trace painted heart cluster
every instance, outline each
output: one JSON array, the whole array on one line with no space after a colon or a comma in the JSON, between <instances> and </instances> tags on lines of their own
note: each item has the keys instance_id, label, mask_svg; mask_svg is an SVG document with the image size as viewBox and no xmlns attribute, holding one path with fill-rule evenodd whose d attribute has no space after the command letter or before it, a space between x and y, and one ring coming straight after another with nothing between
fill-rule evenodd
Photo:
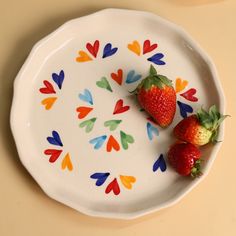
<instances>
[{"instance_id":1,"label":"painted heart cluster","mask_svg":"<svg viewBox=\"0 0 236 236\"><path fill-rule=\"evenodd\" d=\"M188 85L188 81L184 80L180 78L177 78L175 82L175 90L177 95L179 94L181 97L191 102L197 102L198 100L198 99L195 95L197 91L195 88L191 88L182 93L179 92L181 92L185 90L185 89ZM193 109L190 105L185 103L178 100L177 103L178 106L180 111L180 115L184 118L186 118L188 115L189 114L193 113Z\"/></svg>"},{"instance_id":2,"label":"painted heart cluster","mask_svg":"<svg viewBox=\"0 0 236 236\"><path fill-rule=\"evenodd\" d=\"M93 145L95 150L97 150L101 148L106 140L107 140L106 149L107 152L115 151L119 151L120 149L120 145L116 138L111 134L109 136L104 134L104 135L99 136L89 140L89 143ZM84 92L79 94L79 99L84 102L88 103L91 106L80 106L76 108L77 114L78 119L82 119L86 118L93 109L93 98L91 92L87 89L85 89ZM124 132L124 131L120 130L120 141L121 145L124 150L127 150L130 144L134 143L134 139L131 135ZM124 105L123 99L119 99L116 103L112 114L115 115L121 114L127 112L130 108L130 106ZM94 125L97 119L97 117L93 117L83 121L79 124L80 129L81 128L85 128L85 132L88 133L92 131L94 127ZM121 119L111 119L113 120L108 120L104 122L104 127L109 128L110 131L115 131L118 127L122 121Z\"/></svg>"},{"instance_id":3,"label":"painted heart cluster","mask_svg":"<svg viewBox=\"0 0 236 236\"><path fill-rule=\"evenodd\" d=\"M122 129L123 115L132 108L121 98L114 102L114 105L110 112L114 119L103 120L104 132L97 136L89 138L88 142L95 151L105 146L104 150L108 153L113 152L117 152L121 150L128 150L131 144L135 142L134 137L130 134ZM118 67L107 75L102 76L99 80L95 81L97 88L111 93L120 86L127 85L131 92L140 81L142 77L141 73L133 69L127 70ZM91 115L96 108L94 104L93 90L86 88L78 94L79 101L83 103L75 108L76 112L76 116L79 121L79 128L83 129L87 134L91 134L96 124L97 126L99 117ZM103 60L116 55L118 51L118 47L113 46L111 42L103 43L98 40L84 44L86 49L79 50L74 62L77 63L90 62L98 60ZM61 138L57 130L52 130L51 136L46 137L47 143L53 146L44 149L44 154L47 156L50 163L55 163L59 161L63 153L65 154L61 161L60 166L62 170L72 171L74 168L69 152L66 152ZM125 175L121 175L111 178L110 172L95 172L89 178L96 180L96 186L101 186L107 181L109 181L105 189L106 194L112 193L115 195L119 195L121 191L120 185L127 189L131 190L136 180L135 176ZM65 76L64 69L56 73L51 73L51 80L44 80L43 85L39 90L40 94L47 97L42 99L41 103L46 110L51 110L59 96L58 95L62 89ZM158 43L152 43L148 38L142 42L135 40L127 45L128 51L132 52L134 56L142 58L156 65L161 66L166 64L163 53L157 52L150 56L145 56L159 48ZM175 82L175 91L178 96L177 102L181 116L186 117L193 112L193 108L188 104L182 102L182 98L191 102L197 102L198 99L195 95L197 91L193 88L187 89L188 81L177 78ZM159 131L157 125L152 118L145 113L142 113L147 121L145 127L143 127L146 131L148 141L158 141ZM164 155L160 154L154 161L153 165L149 168L154 172L165 172L167 168ZM144 110L140 109L141 113Z\"/></svg>"},{"instance_id":4,"label":"painted heart cluster","mask_svg":"<svg viewBox=\"0 0 236 236\"><path fill-rule=\"evenodd\" d=\"M141 48L141 44L136 40L134 40L131 44L130 42L127 46L129 50L138 56L144 55L151 52L157 48L158 46L158 44L156 43L151 44L150 40L148 39L144 41L142 46ZM166 63L162 60L164 56L164 54L162 53L156 53L150 57L147 58L147 60L157 65L165 65Z\"/></svg>"},{"instance_id":5,"label":"painted heart cluster","mask_svg":"<svg viewBox=\"0 0 236 236\"><path fill-rule=\"evenodd\" d=\"M89 43L86 44L86 48L88 51L88 53L83 50L81 50L78 52L79 56L77 58L76 56L76 61L80 63L81 62L85 62L92 61L94 57L96 59L100 49L100 42L99 40L95 40L93 44ZM118 50L118 48L117 47L113 47L111 43L106 43L103 49L102 58L104 59L108 57L113 56Z\"/></svg>"},{"instance_id":6,"label":"painted heart cluster","mask_svg":"<svg viewBox=\"0 0 236 236\"><path fill-rule=\"evenodd\" d=\"M57 94L57 93L53 85L50 81L46 80L43 81L44 87L39 88L40 93L45 94ZM56 84L60 91L62 88L62 87L65 75L63 70L61 70L58 74L56 73L52 73L52 79L55 84ZM50 110L54 104L57 99L57 96L55 96L51 95L51 96L46 98L41 101L41 103L45 108L46 110Z\"/></svg>"},{"instance_id":7,"label":"painted heart cluster","mask_svg":"<svg viewBox=\"0 0 236 236\"><path fill-rule=\"evenodd\" d=\"M108 172L97 172L99 173L95 173L90 176L91 179L95 179L96 180L95 184L99 187L103 185L107 180L110 175L110 173ZM118 181L117 178L113 178L113 179L107 186L105 190L105 193L108 194L112 191L115 195L119 195L120 193L120 186ZM136 181L136 178L133 176L119 175L119 178L122 184L125 188L129 190L132 189L133 185Z\"/></svg>"},{"instance_id":8,"label":"painted heart cluster","mask_svg":"<svg viewBox=\"0 0 236 236\"><path fill-rule=\"evenodd\" d=\"M47 139L48 143L52 145L57 147L57 149L53 148L46 149L44 152L45 155L49 156L49 162L51 163L55 163L63 152L63 147L64 147L59 134L57 131L53 130L52 132L52 136L48 136ZM73 169L73 165L71 161L70 155L71 154L67 153L66 154L62 160L61 163L61 169L63 170L67 169L70 171L74 170Z\"/></svg>"}]
</instances>

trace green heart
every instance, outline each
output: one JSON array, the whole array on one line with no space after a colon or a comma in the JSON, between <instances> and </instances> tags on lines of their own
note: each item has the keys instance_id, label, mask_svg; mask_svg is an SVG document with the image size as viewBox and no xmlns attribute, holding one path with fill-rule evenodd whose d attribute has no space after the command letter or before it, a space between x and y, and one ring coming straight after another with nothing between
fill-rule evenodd
<instances>
[{"instance_id":1,"label":"green heart","mask_svg":"<svg viewBox=\"0 0 236 236\"><path fill-rule=\"evenodd\" d=\"M104 126L107 127L109 127L110 131L114 131L122 121L123 120L109 120L105 122L104 121Z\"/></svg>"},{"instance_id":2,"label":"green heart","mask_svg":"<svg viewBox=\"0 0 236 236\"><path fill-rule=\"evenodd\" d=\"M102 77L101 80L96 82L96 85L101 88L103 88L111 92L113 92L111 87L106 77Z\"/></svg>"},{"instance_id":3,"label":"green heart","mask_svg":"<svg viewBox=\"0 0 236 236\"><path fill-rule=\"evenodd\" d=\"M123 149L127 150L128 148L128 143L132 144L133 142L134 144L134 139L131 135L124 133L126 132L120 131L121 142Z\"/></svg>"},{"instance_id":4,"label":"green heart","mask_svg":"<svg viewBox=\"0 0 236 236\"><path fill-rule=\"evenodd\" d=\"M86 130L86 133L90 132L90 130L91 132L94 126L94 124L97 118L93 117L95 118L92 118L88 120L84 121L81 123L80 123L79 127L81 128L86 127L85 132Z\"/></svg>"}]
</instances>

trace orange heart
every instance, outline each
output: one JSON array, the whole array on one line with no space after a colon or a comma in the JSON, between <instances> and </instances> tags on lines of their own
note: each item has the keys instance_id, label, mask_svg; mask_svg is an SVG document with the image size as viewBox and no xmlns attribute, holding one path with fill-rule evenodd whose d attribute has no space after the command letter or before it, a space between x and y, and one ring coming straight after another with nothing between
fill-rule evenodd
<instances>
[{"instance_id":1,"label":"orange heart","mask_svg":"<svg viewBox=\"0 0 236 236\"><path fill-rule=\"evenodd\" d=\"M120 145L119 144L116 140L111 134L107 143L107 147L105 148L107 148L107 152L111 152L112 148L117 151L121 150L120 149Z\"/></svg>"},{"instance_id":2,"label":"orange heart","mask_svg":"<svg viewBox=\"0 0 236 236\"><path fill-rule=\"evenodd\" d=\"M82 119L88 115L88 113L92 111L93 109L94 108L86 107L79 107L75 110L78 112L78 118L81 119Z\"/></svg>"},{"instance_id":3,"label":"orange heart","mask_svg":"<svg viewBox=\"0 0 236 236\"><path fill-rule=\"evenodd\" d=\"M46 110L50 110L54 103L57 99L57 97L49 97L47 98L42 100L41 103L43 105L44 105Z\"/></svg>"},{"instance_id":4,"label":"orange heart","mask_svg":"<svg viewBox=\"0 0 236 236\"><path fill-rule=\"evenodd\" d=\"M122 69L118 69L117 72L118 73L111 73L111 76L113 80L115 80L120 86L122 84L123 74L123 70Z\"/></svg>"},{"instance_id":5,"label":"orange heart","mask_svg":"<svg viewBox=\"0 0 236 236\"><path fill-rule=\"evenodd\" d=\"M130 189L132 189L132 183L135 183L136 182L136 178L132 176L126 176L120 175L120 179L125 188Z\"/></svg>"},{"instance_id":6,"label":"orange heart","mask_svg":"<svg viewBox=\"0 0 236 236\"><path fill-rule=\"evenodd\" d=\"M83 51L79 51L79 57L76 58L77 63L78 62L82 62L91 61L92 59L87 53Z\"/></svg>"},{"instance_id":7,"label":"orange heart","mask_svg":"<svg viewBox=\"0 0 236 236\"><path fill-rule=\"evenodd\" d=\"M140 45L138 41L134 40L131 44L128 44L128 49L130 50L139 56L140 56L141 48L140 50Z\"/></svg>"},{"instance_id":8,"label":"orange heart","mask_svg":"<svg viewBox=\"0 0 236 236\"><path fill-rule=\"evenodd\" d=\"M184 80L180 79L182 78L177 78L175 83L175 87L176 93L177 93L185 89L185 88L188 84L188 81Z\"/></svg>"},{"instance_id":9,"label":"orange heart","mask_svg":"<svg viewBox=\"0 0 236 236\"><path fill-rule=\"evenodd\" d=\"M71 161L69 153L67 153L63 160L61 164L61 168L64 170L66 168L70 171L71 171L73 170L73 166Z\"/></svg>"}]
</instances>

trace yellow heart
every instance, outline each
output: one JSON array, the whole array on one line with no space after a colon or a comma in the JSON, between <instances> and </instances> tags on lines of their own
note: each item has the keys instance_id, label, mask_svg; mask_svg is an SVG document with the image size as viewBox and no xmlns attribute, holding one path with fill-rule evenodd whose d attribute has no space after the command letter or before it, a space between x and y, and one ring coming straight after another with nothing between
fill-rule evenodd
<instances>
[{"instance_id":1,"label":"yellow heart","mask_svg":"<svg viewBox=\"0 0 236 236\"><path fill-rule=\"evenodd\" d=\"M78 62L82 62L91 61L92 59L87 53L83 51L79 51L78 54L79 52L79 57L76 58L77 63Z\"/></svg>"},{"instance_id":2,"label":"yellow heart","mask_svg":"<svg viewBox=\"0 0 236 236\"><path fill-rule=\"evenodd\" d=\"M57 99L57 97L49 97L41 101L41 104L44 105L46 110L50 110L54 103Z\"/></svg>"},{"instance_id":3,"label":"yellow heart","mask_svg":"<svg viewBox=\"0 0 236 236\"><path fill-rule=\"evenodd\" d=\"M73 166L71 161L69 153L67 153L63 160L61 164L61 167L63 170L67 167L68 170L71 171L73 170Z\"/></svg>"},{"instance_id":4,"label":"yellow heart","mask_svg":"<svg viewBox=\"0 0 236 236\"><path fill-rule=\"evenodd\" d=\"M182 78L177 78L175 83L175 87L176 93L177 93L185 89L185 88L188 84L188 81L184 80L180 79Z\"/></svg>"},{"instance_id":5,"label":"yellow heart","mask_svg":"<svg viewBox=\"0 0 236 236\"><path fill-rule=\"evenodd\" d=\"M135 183L136 182L136 178L132 176L126 176L120 175L120 179L122 183L124 186L125 187L128 189L132 189L132 183Z\"/></svg>"},{"instance_id":6,"label":"yellow heart","mask_svg":"<svg viewBox=\"0 0 236 236\"><path fill-rule=\"evenodd\" d=\"M140 56L140 51L141 51L139 42L135 40L136 41L134 41L130 44L128 44L128 49L135 53L139 56Z\"/></svg>"}]
</instances>

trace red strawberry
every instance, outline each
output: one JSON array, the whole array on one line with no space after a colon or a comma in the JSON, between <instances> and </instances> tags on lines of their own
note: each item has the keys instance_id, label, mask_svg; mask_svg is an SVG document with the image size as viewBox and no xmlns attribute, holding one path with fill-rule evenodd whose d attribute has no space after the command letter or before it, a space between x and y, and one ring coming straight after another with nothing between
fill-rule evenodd
<instances>
[{"instance_id":1,"label":"red strawberry","mask_svg":"<svg viewBox=\"0 0 236 236\"><path fill-rule=\"evenodd\" d=\"M171 124L175 114L176 108L176 92L172 86L172 82L165 76L157 74L156 70L151 64L149 75L144 79L142 81L139 85L136 90L137 97L141 107L145 109L161 127L165 127Z\"/></svg>"},{"instance_id":2,"label":"red strawberry","mask_svg":"<svg viewBox=\"0 0 236 236\"><path fill-rule=\"evenodd\" d=\"M170 147L167 156L168 154L168 159L170 164L180 175L187 176L191 175L193 177L199 176L201 174L200 169L200 163L201 161L199 160L201 155L200 151L197 147L192 144L188 143L177 143Z\"/></svg>"},{"instance_id":3,"label":"red strawberry","mask_svg":"<svg viewBox=\"0 0 236 236\"><path fill-rule=\"evenodd\" d=\"M192 115L180 121L174 129L174 135L179 139L183 141L191 143L195 145L200 145L198 146L204 145L210 142L216 142L216 138L218 133L218 129L221 122L228 116L221 115L218 111L215 105L213 105L209 110L209 112L207 112L203 109L199 110L196 115Z\"/></svg>"}]
</instances>

